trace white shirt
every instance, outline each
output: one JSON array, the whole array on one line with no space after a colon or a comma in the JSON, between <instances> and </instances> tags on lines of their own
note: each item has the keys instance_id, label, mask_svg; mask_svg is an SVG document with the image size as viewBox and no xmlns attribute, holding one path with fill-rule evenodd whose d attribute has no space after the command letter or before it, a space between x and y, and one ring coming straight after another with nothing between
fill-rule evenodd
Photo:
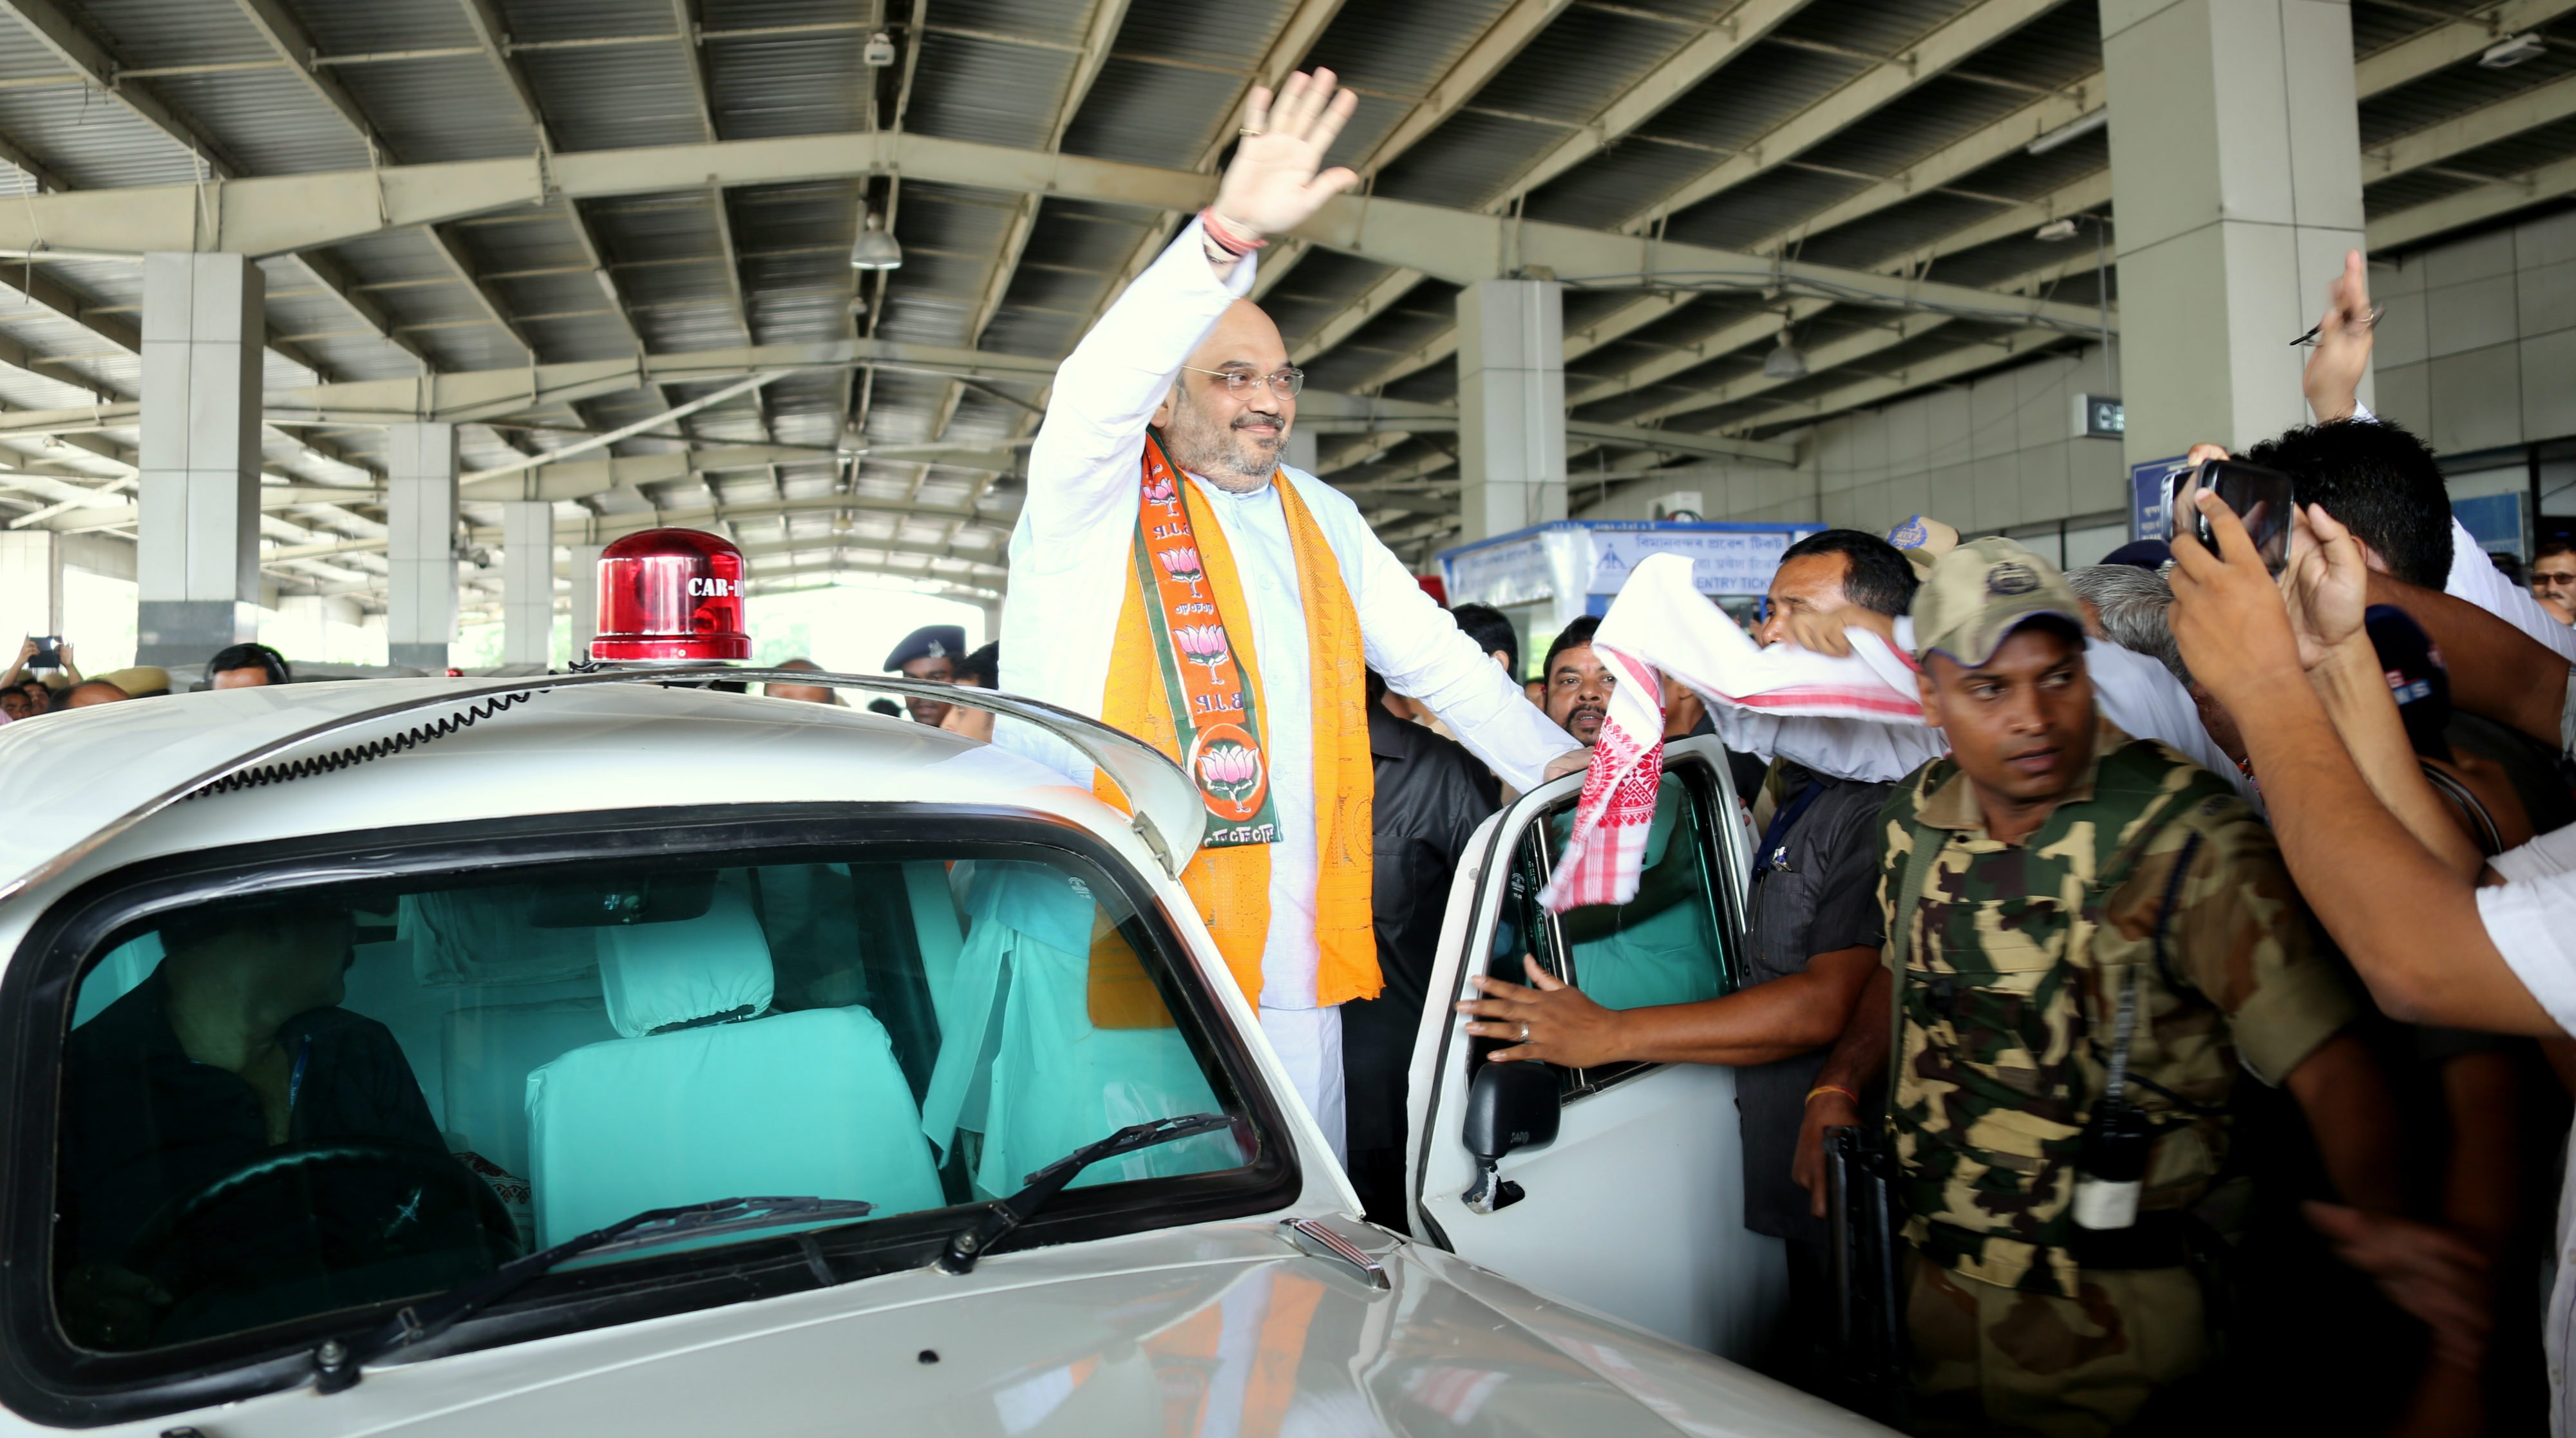
<instances>
[{"instance_id":1,"label":"white shirt","mask_svg":"<svg viewBox=\"0 0 2576 1438\"><path fill-rule=\"evenodd\" d=\"M2523 586L2513 583L2495 568L2480 544L2455 517L2452 523L2453 556L2444 591L2488 611L2576 665L2576 630L2556 620Z\"/></svg>"},{"instance_id":2,"label":"white shirt","mask_svg":"<svg viewBox=\"0 0 2576 1438\"><path fill-rule=\"evenodd\" d=\"M1949 751L1941 731L1923 724L1773 714L1722 705L1710 707L1712 722L1729 747L1764 758L1778 757L1825 775L1867 782L1891 782ZM2102 714L2130 736L2160 740L2244 790L2246 785L2239 769L2208 736L2188 691L2157 661L2114 644L2086 638L2088 667ZM1896 618L1896 648L1911 653L1915 644L1911 617Z\"/></svg>"},{"instance_id":3,"label":"white shirt","mask_svg":"<svg viewBox=\"0 0 2576 1438\"><path fill-rule=\"evenodd\" d=\"M2489 861L2507 883L2475 891L2489 939L2527 989L2561 1028L2576 1034L2576 825L2541 836ZM2568 1364L2576 1339L2576 1241L2570 1241L2576 1215L2576 1148L2571 1148L2559 1213L2556 1246L2557 1274L2546 1317L2545 1352L2552 1389L2551 1433L2561 1438L2576 1431L2576 1415L2569 1414Z\"/></svg>"},{"instance_id":4,"label":"white shirt","mask_svg":"<svg viewBox=\"0 0 2576 1438\"><path fill-rule=\"evenodd\" d=\"M1131 551L1140 500L1140 458L1148 424L1185 362L1231 301L1251 288L1255 263L1247 258L1220 280L1206 260L1194 221L1115 303L1062 366L1030 458L1029 494L1009 546L1011 589L1002 624L1003 688L1090 715L1100 712L1119 615L1132 580ZM1260 718L1282 838L1272 846L1263 1007L1314 1008L1318 954L1315 938L1316 835L1306 620L1281 501L1272 487L1237 496L1190 476L1238 562L1264 705ZM1365 660L1395 692L1425 701L1467 747L1516 789L1536 787L1549 760L1575 746L1429 597L1368 526L1353 501L1309 474L1283 469L1322 531L1356 611ZM1086 784L1093 767L1066 744L1005 719L995 738Z\"/></svg>"},{"instance_id":5,"label":"white shirt","mask_svg":"<svg viewBox=\"0 0 2576 1438\"><path fill-rule=\"evenodd\" d=\"M2480 542L2454 516L2451 523L2453 555L2443 591L2492 613L2576 665L2576 630L2557 622L2526 589L2507 580L2487 557ZM2378 418L2367 406L2357 402L2352 417L2355 422L2378 423Z\"/></svg>"}]
</instances>

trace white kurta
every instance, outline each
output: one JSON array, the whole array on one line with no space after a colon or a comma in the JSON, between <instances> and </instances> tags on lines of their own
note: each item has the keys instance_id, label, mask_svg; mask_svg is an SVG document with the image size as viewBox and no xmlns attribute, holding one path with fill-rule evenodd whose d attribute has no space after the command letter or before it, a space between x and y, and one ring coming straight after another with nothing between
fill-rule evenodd
<instances>
[{"instance_id":1,"label":"white kurta","mask_svg":"<svg viewBox=\"0 0 2576 1438\"><path fill-rule=\"evenodd\" d=\"M1002 624L1002 688L1088 714L1100 713L1119 616L1132 580L1131 549L1140 501L1140 462L1147 426L1184 363L1233 299L1249 291L1255 271L1249 259L1221 281L1206 261L1195 222L1118 300L1060 368L1046 417L1030 455L1029 494L1010 544L1011 589ZM1272 487L1237 496L1190 476L1237 562L1261 684L1261 725L1282 837L1272 848L1261 1001L1264 1027L1310 1108L1339 1153L1343 1112L1338 1010L1318 1007L1314 900L1317 864L1309 651L1305 615L1282 502ZM1424 700L1474 753L1517 789L1535 787L1548 761L1574 745L1421 589L1403 563L1377 539L1351 500L1309 474L1284 469L1328 543L1356 612L1365 660L1395 692ZM1071 746L1005 719L995 739L1087 784L1093 769Z\"/></svg>"}]
</instances>

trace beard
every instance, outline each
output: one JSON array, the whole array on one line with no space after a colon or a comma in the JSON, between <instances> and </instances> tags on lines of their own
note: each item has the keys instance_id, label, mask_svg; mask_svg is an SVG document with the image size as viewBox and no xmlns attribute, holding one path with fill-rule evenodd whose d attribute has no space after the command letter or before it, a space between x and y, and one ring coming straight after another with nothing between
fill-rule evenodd
<instances>
[{"instance_id":1,"label":"beard","mask_svg":"<svg viewBox=\"0 0 2576 1438\"><path fill-rule=\"evenodd\" d=\"M1228 490L1251 491L1276 473L1288 426L1283 416L1248 412L1225 421L1197 404L1186 386L1177 387L1172 421L1164 437L1169 458L1180 468L1204 477ZM1277 432L1265 436L1250 432L1251 424L1277 424Z\"/></svg>"}]
</instances>

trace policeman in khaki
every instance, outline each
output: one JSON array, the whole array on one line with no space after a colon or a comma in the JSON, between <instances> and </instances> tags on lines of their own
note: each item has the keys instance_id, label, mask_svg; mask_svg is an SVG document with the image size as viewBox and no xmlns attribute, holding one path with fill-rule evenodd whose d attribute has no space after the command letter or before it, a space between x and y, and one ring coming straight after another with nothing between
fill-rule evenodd
<instances>
[{"instance_id":1,"label":"policeman in khaki","mask_svg":"<svg viewBox=\"0 0 2576 1438\"><path fill-rule=\"evenodd\" d=\"M2388 1089L2350 1024L2362 1010L2342 968L2310 948L2308 920L2268 831L2226 782L2156 741L2133 740L2099 716L2086 666L2078 600L2052 565L2007 539L1964 543L1935 563L1914 607L1924 709L1953 748L1900 783L1884 810L1880 900L1889 919L1887 956L1810 1098L1800 1173L1823 1127L1859 1121L1850 1095L1872 1082L1896 1042L1889 1126L1899 1167L1915 1418L1919 1431L2062 1435L2174 1430L2192 1401L2182 1386L2212 1352L2187 1215L2218 1175L2229 1147L2228 1099L2241 1071L2293 1091L2317 1135L2332 1179L2350 1202L2381 1210L2397 1206Z\"/></svg>"}]
</instances>

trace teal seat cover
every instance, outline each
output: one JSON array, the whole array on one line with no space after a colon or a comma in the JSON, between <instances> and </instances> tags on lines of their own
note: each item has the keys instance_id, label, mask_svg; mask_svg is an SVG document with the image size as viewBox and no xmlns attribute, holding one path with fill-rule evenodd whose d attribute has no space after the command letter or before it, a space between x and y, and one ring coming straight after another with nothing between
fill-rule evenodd
<instances>
[{"instance_id":1,"label":"teal seat cover","mask_svg":"<svg viewBox=\"0 0 2576 1438\"><path fill-rule=\"evenodd\" d=\"M971 924L940 1011L948 1025L923 1109L923 1132L944 1154L962 1128L984 1135L973 1181L985 1194L1008 1194L1046 1163L1127 1125L1221 1108L1189 1045L1176 1028L1099 1029L1088 1016L1089 941L1096 906L1088 890L1060 871L1044 864L990 863L981 868L968 906ZM1179 1141L1085 1170L1076 1186L1225 1169L1244 1163L1230 1134L1216 1133Z\"/></svg>"},{"instance_id":2,"label":"teal seat cover","mask_svg":"<svg viewBox=\"0 0 2576 1438\"><path fill-rule=\"evenodd\" d=\"M863 1008L806 1011L579 1048L530 1074L526 1090L538 1241L550 1245L642 1210L737 1196L808 1196L871 1201L882 1214L941 1207L944 1200L914 1102L883 1027Z\"/></svg>"},{"instance_id":3,"label":"teal seat cover","mask_svg":"<svg viewBox=\"0 0 2576 1438\"><path fill-rule=\"evenodd\" d=\"M600 974L607 1020L623 1037L577 1048L528 1074L525 1095L538 1241L549 1245L647 1209L736 1197L806 1196L872 1202L882 1214L941 1207L945 1201L914 1100L883 1025L864 1007L820 1009L756 1017L769 1006L775 976L766 939L745 898L720 887L707 913L693 920L598 929Z\"/></svg>"}]
</instances>

